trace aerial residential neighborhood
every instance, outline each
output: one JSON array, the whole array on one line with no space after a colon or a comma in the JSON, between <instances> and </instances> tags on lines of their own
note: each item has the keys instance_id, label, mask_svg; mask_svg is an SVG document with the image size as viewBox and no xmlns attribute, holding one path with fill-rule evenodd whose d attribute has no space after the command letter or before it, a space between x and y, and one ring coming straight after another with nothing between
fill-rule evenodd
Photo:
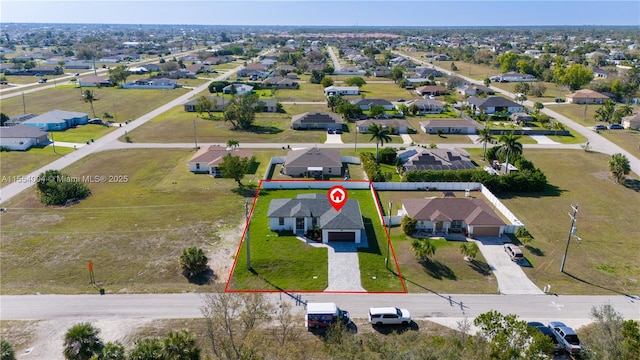
<instances>
[{"instance_id":1,"label":"aerial residential neighborhood","mask_svg":"<svg viewBox=\"0 0 640 360\"><path fill-rule=\"evenodd\" d=\"M203 20L198 12L225 13L239 4L185 2L170 21L146 6L153 21L141 23L127 14L121 19L99 3L105 22L66 20L42 22L37 14L25 15L18 1L3 2L0 29L0 321L1 359L378 359L638 359L640 349L640 22L625 14L615 20L572 20L546 20L541 10L528 7L531 17L525 25L505 25L483 18L484 23L431 24L367 19L367 25L346 23L338 13L319 24L282 18L283 3L242 2L245 15ZM363 8L346 1L342 10L384 14L392 2L367 2ZM470 14L516 8L504 1L504 9L468 4ZM640 11L637 2L613 1L618 4ZM301 3L289 2L286 7L294 14ZM409 2L416 12L429 4ZM319 9L320 2L310 1L307 9ZM87 5L70 1L79 11ZM135 10L140 2L124 2ZM585 3L592 10L602 2Z\"/></svg>"}]
</instances>

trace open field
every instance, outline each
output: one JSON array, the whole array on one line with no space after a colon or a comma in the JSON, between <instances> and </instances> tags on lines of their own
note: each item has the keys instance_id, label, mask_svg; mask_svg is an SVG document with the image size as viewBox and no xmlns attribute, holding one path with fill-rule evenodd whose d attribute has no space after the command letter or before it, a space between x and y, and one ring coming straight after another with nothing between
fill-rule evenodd
<instances>
[{"instance_id":1,"label":"open field","mask_svg":"<svg viewBox=\"0 0 640 360\"><path fill-rule=\"evenodd\" d=\"M72 148L62 147L58 147L53 152L53 146L49 145L41 148L32 148L27 151L20 151L0 152L0 177L3 179L0 182L0 187L5 186L14 181L20 181L15 178L21 175L26 175L35 170L59 158L59 157L74 151Z\"/></svg>"},{"instance_id":2,"label":"open field","mask_svg":"<svg viewBox=\"0 0 640 360\"><path fill-rule=\"evenodd\" d=\"M299 89L281 89L276 91L275 97L281 102L324 102L328 101L324 95L323 88L320 84L303 83L299 85Z\"/></svg>"},{"instance_id":3,"label":"open field","mask_svg":"<svg viewBox=\"0 0 640 360\"><path fill-rule=\"evenodd\" d=\"M98 291L89 282L86 266L88 261L93 260L97 283L110 293L197 291L203 288L189 282L181 275L178 264L179 255L186 246L202 247L211 260L210 265L216 277L227 277L233 253L241 236L237 227L242 224L244 197L233 192L238 186L233 180L213 178L207 175L190 173L187 169L187 162L194 150L123 150L105 152L89 156L63 171L73 176L118 175L126 176L128 181L121 183L90 183L91 196L71 208L47 207L40 204L33 188L3 204L8 210L0 215L2 226L2 294L63 293L89 293ZM269 157L283 152L255 152L260 164L256 173L247 175L243 181L246 185L256 184L265 172Z\"/></svg>"}]
</instances>

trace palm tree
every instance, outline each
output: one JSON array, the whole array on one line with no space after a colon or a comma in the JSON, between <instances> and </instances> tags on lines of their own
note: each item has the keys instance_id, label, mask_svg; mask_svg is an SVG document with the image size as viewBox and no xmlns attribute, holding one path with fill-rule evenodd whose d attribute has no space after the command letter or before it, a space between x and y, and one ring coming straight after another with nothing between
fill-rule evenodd
<instances>
[{"instance_id":1,"label":"palm tree","mask_svg":"<svg viewBox=\"0 0 640 360\"><path fill-rule=\"evenodd\" d=\"M624 155L620 153L617 153L612 155L609 161L609 168L617 184L621 183L625 175L629 174L630 170L630 164L628 158Z\"/></svg>"},{"instance_id":2,"label":"palm tree","mask_svg":"<svg viewBox=\"0 0 640 360\"><path fill-rule=\"evenodd\" d=\"M164 359L185 360L200 360L200 349L197 347L195 338L186 330L179 331L171 331L165 339L164 339L162 352Z\"/></svg>"},{"instance_id":3,"label":"palm tree","mask_svg":"<svg viewBox=\"0 0 640 360\"><path fill-rule=\"evenodd\" d=\"M184 249L180 257L180 266L182 270L185 277L190 278L203 272L207 270L208 264L207 266L208 259L201 248L193 247L189 247Z\"/></svg>"},{"instance_id":4,"label":"palm tree","mask_svg":"<svg viewBox=\"0 0 640 360\"><path fill-rule=\"evenodd\" d=\"M144 338L135 342L135 346L129 353L128 359L133 360L163 360L162 351L162 344L159 339L155 338Z\"/></svg>"},{"instance_id":5,"label":"palm tree","mask_svg":"<svg viewBox=\"0 0 640 360\"><path fill-rule=\"evenodd\" d=\"M436 249L432 242L428 239L414 239L411 245L411 248L418 259L423 262L428 260L432 256L435 254Z\"/></svg>"},{"instance_id":6,"label":"palm tree","mask_svg":"<svg viewBox=\"0 0 640 360\"><path fill-rule=\"evenodd\" d=\"M73 360L88 360L95 355L101 354L104 346L102 341L98 336L100 331L88 323L79 323L70 328L65 335L63 354L66 359Z\"/></svg>"},{"instance_id":7,"label":"palm tree","mask_svg":"<svg viewBox=\"0 0 640 360\"><path fill-rule=\"evenodd\" d=\"M85 102L89 102L91 106L91 108L93 115L94 119L96 116L95 111L93 105L93 101L97 100L95 98L94 92L91 90L85 90L83 94L83 98Z\"/></svg>"},{"instance_id":8,"label":"palm tree","mask_svg":"<svg viewBox=\"0 0 640 360\"><path fill-rule=\"evenodd\" d=\"M126 354L125 347L118 341L113 342L108 342L105 346L103 350L102 355L99 359L106 360L126 360Z\"/></svg>"},{"instance_id":9,"label":"palm tree","mask_svg":"<svg viewBox=\"0 0 640 360\"><path fill-rule=\"evenodd\" d=\"M506 162L505 173L508 173L509 157L519 157L521 154L522 156L523 148L522 144L518 140L522 137L512 133L508 134L503 134L499 137L498 141L502 144L498 150L498 154L504 154L506 158Z\"/></svg>"},{"instance_id":10,"label":"palm tree","mask_svg":"<svg viewBox=\"0 0 640 360\"><path fill-rule=\"evenodd\" d=\"M239 147L239 141L234 139L229 139L226 144L227 146L227 148L235 149L235 148Z\"/></svg>"},{"instance_id":11,"label":"palm tree","mask_svg":"<svg viewBox=\"0 0 640 360\"><path fill-rule=\"evenodd\" d=\"M487 143L492 142L493 142L494 138L489 129L486 125L483 129L479 130L477 142L482 142L483 144L483 161L486 161L486 159Z\"/></svg>"},{"instance_id":12,"label":"palm tree","mask_svg":"<svg viewBox=\"0 0 640 360\"><path fill-rule=\"evenodd\" d=\"M376 163L378 163L378 159L379 145L380 144L384 145L385 142L390 142L391 140L388 129L383 129L381 125L376 124L372 124L367 130L372 134L370 141L375 139L376 143Z\"/></svg>"},{"instance_id":13,"label":"palm tree","mask_svg":"<svg viewBox=\"0 0 640 360\"><path fill-rule=\"evenodd\" d=\"M467 242L469 241L462 243L460 247L460 251L463 255L464 256L471 261L473 261L479 250L477 243L473 242Z\"/></svg>"}]
</instances>

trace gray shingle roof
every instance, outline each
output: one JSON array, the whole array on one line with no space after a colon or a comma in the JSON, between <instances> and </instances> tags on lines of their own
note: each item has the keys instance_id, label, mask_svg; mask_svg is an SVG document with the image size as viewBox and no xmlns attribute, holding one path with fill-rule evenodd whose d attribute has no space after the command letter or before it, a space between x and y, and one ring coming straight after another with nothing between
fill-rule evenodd
<instances>
[{"instance_id":1,"label":"gray shingle roof","mask_svg":"<svg viewBox=\"0 0 640 360\"><path fill-rule=\"evenodd\" d=\"M13 138L31 138L43 136L47 133L39 128L33 126L17 125L16 126L0 127L0 138L6 138L4 139Z\"/></svg>"},{"instance_id":2,"label":"gray shingle roof","mask_svg":"<svg viewBox=\"0 0 640 360\"><path fill-rule=\"evenodd\" d=\"M338 114L327 112L309 112L297 115L292 117L292 123L317 123L338 124L342 124L343 120Z\"/></svg>"},{"instance_id":3,"label":"gray shingle roof","mask_svg":"<svg viewBox=\"0 0 640 360\"><path fill-rule=\"evenodd\" d=\"M292 218L299 217L318 217L318 226L322 229L363 229L364 225L358 201L353 199L347 200L340 211L336 211L329 202L325 194L303 194L294 199L275 199L270 202L268 210L267 217L271 218L278 217Z\"/></svg>"},{"instance_id":4,"label":"gray shingle roof","mask_svg":"<svg viewBox=\"0 0 640 360\"><path fill-rule=\"evenodd\" d=\"M27 123L59 123L67 119L80 118L84 117L88 117L88 114L79 112L71 111L53 110L48 112L32 118L24 122Z\"/></svg>"},{"instance_id":5,"label":"gray shingle roof","mask_svg":"<svg viewBox=\"0 0 640 360\"><path fill-rule=\"evenodd\" d=\"M342 160L339 151L330 149L313 147L308 149L301 149L289 151L285 159L285 166L300 167L300 166L315 167L329 167L342 166Z\"/></svg>"}]
</instances>

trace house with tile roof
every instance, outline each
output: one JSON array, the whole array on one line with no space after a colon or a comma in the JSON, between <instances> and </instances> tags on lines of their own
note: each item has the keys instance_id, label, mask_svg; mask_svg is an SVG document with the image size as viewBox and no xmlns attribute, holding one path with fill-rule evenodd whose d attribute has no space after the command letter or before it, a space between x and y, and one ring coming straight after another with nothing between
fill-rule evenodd
<instances>
[{"instance_id":1,"label":"house with tile roof","mask_svg":"<svg viewBox=\"0 0 640 360\"><path fill-rule=\"evenodd\" d=\"M416 105L418 110L417 114L421 115L426 114L438 114L444 112L444 105L443 103L433 99L419 98L421 99L416 99L406 102L406 106L410 108L412 105Z\"/></svg>"},{"instance_id":2,"label":"house with tile roof","mask_svg":"<svg viewBox=\"0 0 640 360\"><path fill-rule=\"evenodd\" d=\"M442 86L438 85L426 85L424 86L420 86L415 89L416 93L421 96L438 96L446 94L448 94L448 89Z\"/></svg>"},{"instance_id":3,"label":"house with tile roof","mask_svg":"<svg viewBox=\"0 0 640 360\"><path fill-rule=\"evenodd\" d=\"M326 244L330 242L350 242L360 244L364 234L364 224L358 201L353 199L347 199L340 211L336 211L330 203L326 194L299 194L293 199L277 199L271 200L267 213L269 220L269 226L272 231L291 231L298 235L302 235L313 229L321 231L321 241Z\"/></svg>"},{"instance_id":4,"label":"house with tile roof","mask_svg":"<svg viewBox=\"0 0 640 360\"><path fill-rule=\"evenodd\" d=\"M566 96L566 102L576 104L603 104L609 97L593 90L587 89L582 89L574 92Z\"/></svg>"},{"instance_id":5,"label":"house with tile roof","mask_svg":"<svg viewBox=\"0 0 640 360\"><path fill-rule=\"evenodd\" d=\"M640 113L635 113L635 114L628 116L622 118L621 124L627 129L631 129L640 130Z\"/></svg>"},{"instance_id":6,"label":"house with tile roof","mask_svg":"<svg viewBox=\"0 0 640 360\"><path fill-rule=\"evenodd\" d=\"M224 147L213 145L201 148L196 152L188 162L189 170L194 173L207 173L215 177L221 176L219 166L223 161L224 157L227 155L237 156L243 158L250 158L254 155L250 151L239 149L228 149Z\"/></svg>"},{"instance_id":7,"label":"house with tile roof","mask_svg":"<svg viewBox=\"0 0 640 360\"><path fill-rule=\"evenodd\" d=\"M391 133L395 135L400 134L408 134L409 129L413 129L411 125L408 121L404 120L394 119L368 119L356 121L356 129L358 133L362 133L364 134L369 133L369 127L372 125L380 125L384 129L388 129Z\"/></svg>"},{"instance_id":8,"label":"house with tile roof","mask_svg":"<svg viewBox=\"0 0 640 360\"><path fill-rule=\"evenodd\" d=\"M369 110L374 106L382 106L386 110L390 110L394 109L393 103L387 100L383 99L374 99L363 98L359 99L350 100L352 104L357 105L364 111Z\"/></svg>"},{"instance_id":9,"label":"house with tile roof","mask_svg":"<svg viewBox=\"0 0 640 360\"><path fill-rule=\"evenodd\" d=\"M292 150L287 153L284 164L284 174L294 177L318 177L322 178L325 176L343 176L343 167L342 158L338 150L315 147L311 148Z\"/></svg>"}]
</instances>

